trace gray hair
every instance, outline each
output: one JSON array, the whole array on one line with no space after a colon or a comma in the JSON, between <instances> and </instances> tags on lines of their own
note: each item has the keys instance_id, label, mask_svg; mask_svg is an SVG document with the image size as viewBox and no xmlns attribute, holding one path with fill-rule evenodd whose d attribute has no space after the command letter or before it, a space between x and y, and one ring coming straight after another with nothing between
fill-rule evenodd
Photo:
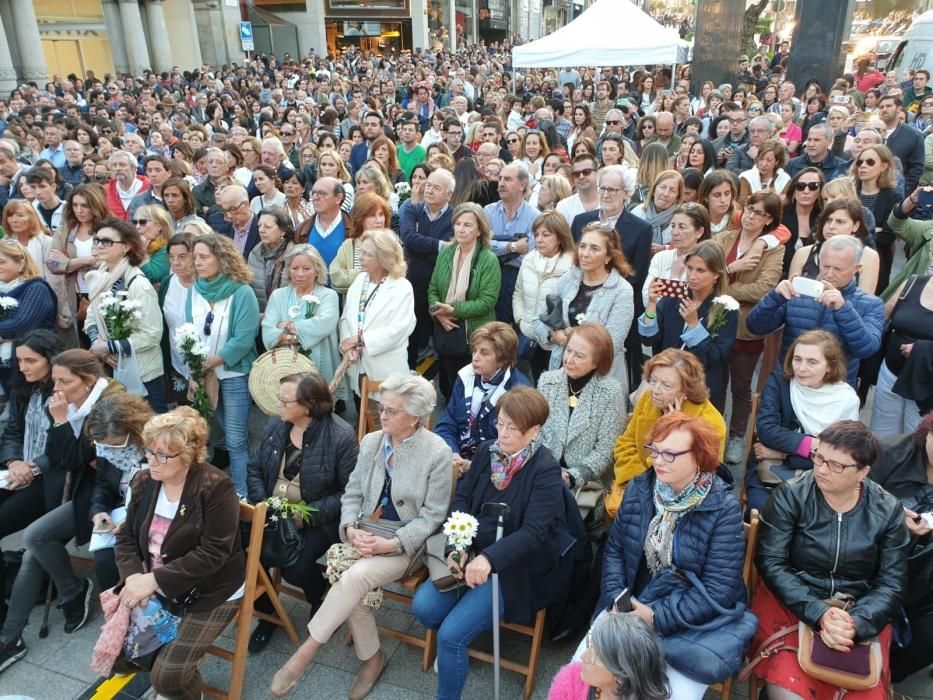
<instances>
[{"instance_id":1,"label":"gray hair","mask_svg":"<svg viewBox=\"0 0 933 700\"><path fill-rule=\"evenodd\" d=\"M123 150L114 150L108 158L108 164L112 166L117 160L124 159L132 166L136 166L137 162L135 156L127 151Z\"/></svg>"},{"instance_id":2,"label":"gray hair","mask_svg":"<svg viewBox=\"0 0 933 700\"><path fill-rule=\"evenodd\" d=\"M523 183L523 184L527 192L530 181L530 172L527 165L522 160L514 160L506 165L509 167L515 166L517 172L518 180Z\"/></svg>"},{"instance_id":3,"label":"gray hair","mask_svg":"<svg viewBox=\"0 0 933 700\"><path fill-rule=\"evenodd\" d=\"M856 237L849 235L836 235L823 242L822 246L822 250L852 250L855 264L860 264L864 248L863 243Z\"/></svg>"},{"instance_id":4,"label":"gray hair","mask_svg":"<svg viewBox=\"0 0 933 700\"><path fill-rule=\"evenodd\" d=\"M605 120L608 120L614 117L622 121L623 115L622 110L613 108L606 113Z\"/></svg>"},{"instance_id":5,"label":"gray hair","mask_svg":"<svg viewBox=\"0 0 933 700\"><path fill-rule=\"evenodd\" d=\"M436 404L436 392L432 384L418 374L394 373L382 382L380 392L396 394L402 401L403 410L408 414L419 419L423 423L431 416Z\"/></svg>"},{"instance_id":6,"label":"gray hair","mask_svg":"<svg viewBox=\"0 0 933 700\"><path fill-rule=\"evenodd\" d=\"M283 259L285 268L288 269L295 258L302 255L307 257L311 260L315 275L315 283L322 286L327 286L329 278L326 264L317 249L312 244L300 244L295 246L286 252Z\"/></svg>"},{"instance_id":7,"label":"gray hair","mask_svg":"<svg viewBox=\"0 0 933 700\"><path fill-rule=\"evenodd\" d=\"M616 680L618 697L622 700L666 700L671 693L665 669L664 656L659 638L640 618L628 614L608 613L597 620L591 631L592 649L600 661Z\"/></svg>"},{"instance_id":8,"label":"gray hair","mask_svg":"<svg viewBox=\"0 0 933 700\"><path fill-rule=\"evenodd\" d=\"M627 166L619 165L608 165L600 169L597 174L597 184L601 185L606 175L613 175L617 177L623 189L629 193L633 192L636 185L636 172Z\"/></svg>"},{"instance_id":9,"label":"gray hair","mask_svg":"<svg viewBox=\"0 0 933 700\"><path fill-rule=\"evenodd\" d=\"M274 136L272 137L268 137L262 140L261 145L272 144L279 155L284 155L285 152L281 140Z\"/></svg>"},{"instance_id":10,"label":"gray hair","mask_svg":"<svg viewBox=\"0 0 933 700\"><path fill-rule=\"evenodd\" d=\"M828 141L832 142L835 136L835 131L831 125L827 122L822 122L812 126L808 132L813 134L814 130L822 133Z\"/></svg>"},{"instance_id":11,"label":"gray hair","mask_svg":"<svg viewBox=\"0 0 933 700\"><path fill-rule=\"evenodd\" d=\"M773 133L774 129L774 126L770 119L766 116L762 115L752 119L749 124L749 127L763 125L767 127L769 133Z\"/></svg>"},{"instance_id":12,"label":"gray hair","mask_svg":"<svg viewBox=\"0 0 933 700\"><path fill-rule=\"evenodd\" d=\"M448 190L448 194L452 194L456 186L455 176L448 170L444 168L439 168L434 170L432 174L436 174L442 177L447 182Z\"/></svg>"}]
</instances>

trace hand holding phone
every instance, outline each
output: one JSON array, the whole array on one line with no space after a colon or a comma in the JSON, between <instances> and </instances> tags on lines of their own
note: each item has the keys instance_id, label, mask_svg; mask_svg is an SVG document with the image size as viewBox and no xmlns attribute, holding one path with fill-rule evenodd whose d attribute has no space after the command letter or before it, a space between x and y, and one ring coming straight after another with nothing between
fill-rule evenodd
<instances>
[{"instance_id":1,"label":"hand holding phone","mask_svg":"<svg viewBox=\"0 0 933 700\"><path fill-rule=\"evenodd\" d=\"M795 276L791 282L794 291L801 296L807 296L812 298L816 298L820 297L825 289L825 285L821 282L800 276Z\"/></svg>"},{"instance_id":2,"label":"hand holding phone","mask_svg":"<svg viewBox=\"0 0 933 700\"><path fill-rule=\"evenodd\" d=\"M629 588L625 588L614 598L608 609L609 612L627 613L633 611L633 606L631 600L631 593Z\"/></svg>"}]
</instances>

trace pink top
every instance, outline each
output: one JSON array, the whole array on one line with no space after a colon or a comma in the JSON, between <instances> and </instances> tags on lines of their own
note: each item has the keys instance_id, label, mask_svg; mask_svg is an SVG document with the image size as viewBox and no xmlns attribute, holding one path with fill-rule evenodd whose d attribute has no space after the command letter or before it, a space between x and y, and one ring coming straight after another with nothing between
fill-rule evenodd
<instances>
[{"instance_id":1,"label":"pink top","mask_svg":"<svg viewBox=\"0 0 933 700\"><path fill-rule=\"evenodd\" d=\"M802 130L797 124L792 123L779 133L780 138L787 144L791 141L796 141L799 145L802 140Z\"/></svg>"},{"instance_id":2,"label":"pink top","mask_svg":"<svg viewBox=\"0 0 933 700\"><path fill-rule=\"evenodd\" d=\"M587 700L591 687L583 681L581 675L582 662L577 661L566 665L559 670L552 682L546 700Z\"/></svg>"}]
</instances>

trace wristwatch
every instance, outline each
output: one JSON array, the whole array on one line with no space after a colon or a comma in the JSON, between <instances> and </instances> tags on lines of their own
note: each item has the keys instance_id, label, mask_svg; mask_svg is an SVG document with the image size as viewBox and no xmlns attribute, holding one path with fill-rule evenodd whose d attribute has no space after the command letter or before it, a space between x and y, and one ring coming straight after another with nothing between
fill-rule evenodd
<instances>
[{"instance_id":1,"label":"wristwatch","mask_svg":"<svg viewBox=\"0 0 933 700\"><path fill-rule=\"evenodd\" d=\"M404 553L404 549L400 540L401 539L395 538L396 545L395 546L395 554L402 554Z\"/></svg>"},{"instance_id":2,"label":"wristwatch","mask_svg":"<svg viewBox=\"0 0 933 700\"><path fill-rule=\"evenodd\" d=\"M510 242L508 245L508 250L513 253L516 252L517 248L515 242Z\"/></svg>"}]
</instances>

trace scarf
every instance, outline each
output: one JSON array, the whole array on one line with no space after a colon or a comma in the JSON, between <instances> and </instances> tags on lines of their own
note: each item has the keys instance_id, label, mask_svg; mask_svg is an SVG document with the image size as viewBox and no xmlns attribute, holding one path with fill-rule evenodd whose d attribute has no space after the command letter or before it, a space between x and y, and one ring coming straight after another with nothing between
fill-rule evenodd
<instances>
[{"instance_id":1,"label":"scarf","mask_svg":"<svg viewBox=\"0 0 933 700\"><path fill-rule=\"evenodd\" d=\"M506 367L498 370L488 381L471 371L472 382L472 391L464 381L464 407L466 418L466 425L460 436L461 449L460 454L463 458L471 459L479 443L491 437L486 435L482 424L486 418L493 410L498 400L505 392L505 388L510 377L510 368Z\"/></svg>"},{"instance_id":2,"label":"scarf","mask_svg":"<svg viewBox=\"0 0 933 700\"><path fill-rule=\"evenodd\" d=\"M116 661L123 652L123 643L129 628L131 609L120 603L119 595L112 588L100 593L100 599L103 612L106 621L94 646L91 664L91 669L105 676L109 676Z\"/></svg>"},{"instance_id":3,"label":"scarf","mask_svg":"<svg viewBox=\"0 0 933 700\"><path fill-rule=\"evenodd\" d=\"M99 378L91 390L88 396L81 406L76 409L72 404L69 404L67 410L69 422L76 438L80 439L82 432L84 421L104 391L107 387L109 382L106 378Z\"/></svg>"},{"instance_id":4,"label":"scarf","mask_svg":"<svg viewBox=\"0 0 933 700\"><path fill-rule=\"evenodd\" d=\"M124 257L114 269L108 272L103 265L98 269L92 279L88 280L89 288L89 311L98 330L100 338L105 341L109 340L109 329L106 324L103 314L96 299L106 292L111 291L125 276L131 267L128 258Z\"/></svg>"},{"instance_id":5,"label":"scarf","mask_svg":"<svg viewBox=\"0 0 933 700\"><path fill-rule=\"evenodd\" d=\"M474 256L477 251L478 245L475 244L472 250L468 254L463 255L462 250L458 244L454 253L451 276L445 300L446 303L451 305L465 300L469 287L472 262Z\"/></svg>"},{"instance_id":6,"label":"scarf","mask_svg":"<svg viewBox=\"0 0 933 700\"><path fill-rule=\"evenodd\" d=\"M270 247L263 243L259 243L257 255L264 261L266 270L265 284L264 285L267 299L271 296L271 292L279 288L284 268L284 261L283 256L290 242L289 240L283 237L276 246Z\"/></svg>"},{"instance_id":7,"label":"scarf","mask_svg":"<svg viewBox=\"0 0 933 700\"><path fill-rule=\"evenodd\" d=\"M818 388L811 388L800 385L793 377L789 383L791 405L795 415L806 435L817 436L829 425L840 420L859 420L859 398L854 389L845 381L829 384L824 384Z\"/></svg>"},{"instance_id":8,"label":"scarf","mask_svg":"<svg viewBox=\"0 0 933 700\"><path fill-rule=\"evenodd\" d=\"M655 210L653 202L646 202L644 205L644 219L652 229L652 242L658 244L666 244L670 242L671 236L669 226L672 218L677 207L673 206L661 212Z\"/></svg>"},{"instance_id":9,"label":"scarf","mask_svg":"<svg viewBox=\"0 0 933 700\"><path fill-rule=\"evenodd\" d=\"M7 295L18 287L22 284L27 280L17 277L19 278L6 282L0 282L0 295Z\"/></svg>"},{"instance_id":10,"label":"scarf","mask_svg":"<svg viewBox=\"0 0 933 700\"><path fill-rule=\"evenodd\" d=\"M222 273L211 279L197 278L194 283L194 287L201 296L210 303L215 303L232 296L241 284L229 278L228 275Z\"/></svg>"},{"instance_id":11,"label":"scarf","mask_svg":"<svg viewBox=\"0 0 933 700\"><path fill-rule=\"evenodd\" d=\"M50 426L49 416L46 410L47 399L41 390L37 389L31 394L25 414L23 444L23 461L35 463L41 455L45 453L47 438L47 431Z\"/></svg>"},{"instance_id":12,"label":"scarf","mask_svg":"<svg viewBox=\"0 0 933 700\"><path fill-rule=\"evenodd\" d=\"M534 455L541 443L541 432L524 448L515 454L507 455L501 450L497 441L491 444L489 449L490 459L491 481L494 487L500 491L505 490L509 485L512 479Z\"/></svg>"},{"instance_id":13,"label":"scarf","mask_svg":"<svg viewBox=\"0 0 933 700\"><path fill-rule=\"evenodd\" d=\"M694 480L678 494L671 486L656 480L653 495L656 512L648 527L644 545L644 551L648 567L653 576L657 576L660 571L673 565L673 538L677 523L686 513L700 505L710 492L715 474L711 472L698 472Z\"/></svg>"}]
</instances>

